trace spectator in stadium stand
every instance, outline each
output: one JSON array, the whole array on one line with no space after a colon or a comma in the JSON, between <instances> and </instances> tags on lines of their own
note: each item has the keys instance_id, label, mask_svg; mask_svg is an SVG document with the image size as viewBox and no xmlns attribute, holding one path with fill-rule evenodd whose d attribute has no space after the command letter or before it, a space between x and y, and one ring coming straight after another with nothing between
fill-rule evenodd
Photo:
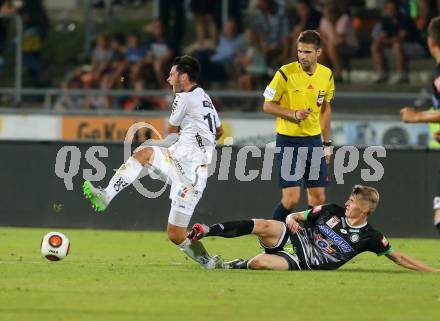
<instances>
[{"instance_id":1,"label":"spectator in stadium stand","mask_svg":"<svg viewBox=\"0 0 440 321\"><path fill-rule=\"evenodd\" d=\"M171 39L174 46L173 50L175 53L175 55L180 55L183 38L185 31L185 18L184 1L180 0L159 0L159 18L163 25L165 29L165 34L171 35Z\"/></svg>"},{"instance_id":2,"label":"spectator in stadium stand","mask_svg":"<svg viewBox=\"0 0 440 321\"><path fill-rule=\"evenodd\" d=\"M250 29L245 31L245 48L238 51L235 59L234 64L238 69L238 81L240 90L244 90L247 91L256 89L258 84L262 82L266 77L268 73L266 59L262 50L259 46L259 42L257 41L256 36ZM255 99L246 99L245 108L244 106L243 111L254 111L257 107L258 103L253 100Z\"/></svg>"},{"instance_id":3,"label":"spectator in stadium stand","mask_svg":"<svg viewBox=\"0 0 440 321\"><path fill-rule=\"evenodd\" d=\"M111 63L114 56L113 50L110 45L110 37L103 33L98 33L96 40L96 45L92 51L91 60L91 70L93 77L97 83L101 82L102 77L104 74L109 72Z\"/></svg>"},{"instance_id":4,"label":"spectator in stadium stand","mask_svg":"<svg viewBox=\"0 0 440 321\"><path fill-rule=\"evenodd\" d=\"M426 30L427 32L428 25L431 19L437 16L440 12L440 1L438 0L420 0L419 3L419 14L416 21L417 26L421 32L425 35Z\"/></svg>"},{"instance_id":5,"label":"spectator in stadium stand","mask_svg":"<svg viewBox=\"0 0 440 321\"><path fill-rule=\"evenodd\" d=\"M409 82L408 71L408 53L417 51L421 49L421 39L420 34L413 20L406 14L402 11L397 0L387 0L384 7L384 15L378 24L374 27L373 34L373 41L371 47L371 51L374 67L376 74L374 81L376 83L382 83L387 81L389 76L387 63L384 50L388 48L392 49L393 60L395 60L396 70L390 80L391 84L405 83Z\"/></svg>"},{"instance_id":6,"label":"spectator in stadium stand","mask_svg":"<svg viewBox=\"0 0 440 321\"><path fill-rule=\"evenodd\" d=\"M109 39L112 55L108 70L107 72L102 75L101 81L100 88L107 90L117 88L123 88L125 84L125 79L123 75L125 69L127 64L126 57L126 51L127 49L125 36L121 33L115 33ZM114 104L115 98L104 96L104 108L112 108Z\"/></svg>"},{"instance_id":7,"label":"spectator in stadium stand","mask_svg":"<svg viewBox=\"0 0 440 321\"><path fill-rule=\"evenodd\" d=\"M325 189L329 181L327 165L330 161L332 143L330 139L331 123L331 101L334 95L334 82L331 70L317 61L322 51L320 35L316 30L306 30L301 33L297 41L298 54L299 60L280 67L264 91L264 100L263 111L276 117L276 147L280 147L280 152L276 154L279 182L282 192L281 202L277 205L273 214L273 219L283 221L300 200L301 188L306 188L309 207L325 203Z\"/></svg>"},{"instance_id":8,"label":"spectator in stadium stand","mask_svg":"<svg viewBox=\"0 0 440 321\"><path fill-rule=\"evenodd\" d=\"M171 39L167 35L164 27L160 20L157 20L152 23L151 28L152 35L147 41L147 48L146 63L152 67L154 76L156 81L160 88L170 88L165 78L165 74L166 70L169 70L170 66L173 56L173 50L174 46Z\"/></svg>"},{"instance_id":9,"label":"spectator in stadium stand","mask_svg":"<svg viewBox=\"0 0 440 321\"><path fill-rule=\"evenodd\" d=\"M141 43L140 35L137 33L132 33L128 36L127 43L126 58L129 77L130 84L133 85L139 80L141 69L145 63L144 59L147 53L146 47Z\"/></svg>"},{"instance_id":10,"label":"spectator in stadium stand","mask_svg":"<svg viewBox=\"0 0 440 321\"><path fill-rule=\"evenodd\" d=\"M228 269L283 270L335 270L347 263L359 254L367 251L372 252L379 256L386 257L398 265L408 269L423 272L440 272L440 270L395 250L385 236L367 222L379 203L379 194L377 190L367 186L355 185L344 207L334 204L323 204L304 211L289 214L285 221L281 222L273 220L253 219L217 223L210 226L198 223L194 225L187 237L193 241L212 236L227 238L233 238L251 234L256 235L265 252L248 259L238 259L221 264L221 268Z\"/></svg>"},{"instance_id":11,"label":"spectator in stadium stand","mask_svg":"<svg viewBox=\"0 0 440 321\"><path fill-rule=\"evenodd\" d=\"M409 123L429 123L429 127L432 135L429 147L432 149L440 149L440 16L431 20L428 29L428 37L427 41L429 50L437 64L433 72L432 81L432 87L433 93L432 97L433 105L432 109L427 111L416 111L414 108L408 107L403 108L400 112L402 120ZM437 177L438 183L436 193L433 203L434 215L434 224L440 234L440 170Z\"/></svg>"},{"instance_id":12,"label":"spectator in stadium stand","mask_svg":"<svg viewBox=\"0 0 440 321\"><path fill-rule=\"evenodd\" d=\"M228 79L231 72L232 68L237 52L245 47L244 35L237 32L237 27L234 20L227 20L223 26L223 31L219 38L219 41L214 50L203 48L193 51L191 54L199 60L204 67L202 70L202 76L201 81L206 85L213 81L223 81Z\"/></svg>"},{"instance_id":13,"label":"spectator in stadium stand","mask_svg":"<svg viewBox=\"0 0 440 321\"><path fill-rule=\"evenodd\" d=\"M288 40L289 30L288 20L285 13L285 8L281 6L274 0L258 0L256 15L252 19L252 28L255 33L268 62L272 66L277 66L282 63L285 44Z\"/></svg>"},{"instance_id":14,"label":"spectator in stadium stand","mask_svg":"<svg viewBox=\"0 0 440 321\"><path fill-rule=\"evenodd\" d=\"M192 51L196 49L205 48L214 48L217 41L217 37L216 14L220 7L221 0L191 0L190 5L190 9L194 17L196 36L196 43L190 46L186 51ZM208 31L208 37L206 37L206 31Z\"/></svg>"},{"instance_id":15,"label":"spectator in stadium stand","mask_svg":"<svg viewBox=\"0 0 440 321\"><path fill-rule=\"evenodd\" d=\"M3 53L4 51L7 46L7 21L4 19L0 19L0 75L2 71L4 66L5 60L4 62ZM13 12L14 10L12 3L10 0L0 0L0 13L5 14L7 14Z\"/></svg>"},{"instance_id":16,"label":"spectator in stadium stand","mask_svg":"<svg viewBox=\"0 0 440 321\"><path fill-rule=\"evenodd\" d=\"M310 0L301 0L296 3L295 10L296 15L293 20L293 27L290 34L288 46L287 44L286 49L288 50L288 54L289 59L297 58L297 51L296 42L300 33L305 30L318 30L321 18L321 13L314 8Z\"/></svg>"},{"instance_id":17,"label":"spectator in stadium stand","mask_svg":"<svg viewBox=\"0 0 440 321\"><path fill-rule=\"evenodd\" d=\"M323 41L323 56L328 60L329 65L333 67L334 78L335 82L342 82L342 76L343 66L347 66L350 58L354 56L358 48L358 43L356 33L348 14L344 13L339 3L335 1L328 1L324 7L323 12L323 16L320 22L319 31Z\"/></svg>"},{"instance_id":18,"label":"spectator in stadium stand","mask_svg":"<svg viewBox=\"0 0 440 321\"><path fill-rule=\"evenodd\" d=\"M48 78L46 65L41 55L42 46L47 36L49 29L49 18L43 5L42 0L23 0L20 6L16 6L12 11L19 13L22 19L23 25L22 56L22 60L23 66L27 69L31 82L31 86L39 87L48 85Z\"/></svg>"}]
</instances>

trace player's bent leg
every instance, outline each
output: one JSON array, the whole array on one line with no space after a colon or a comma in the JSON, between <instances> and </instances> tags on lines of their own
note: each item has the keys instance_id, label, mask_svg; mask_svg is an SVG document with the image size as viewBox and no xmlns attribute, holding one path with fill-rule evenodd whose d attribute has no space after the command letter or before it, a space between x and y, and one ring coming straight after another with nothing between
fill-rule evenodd
<instances>
[{"instance_id":1,"label":"player's bent leg","mask_svg":"<svg viewBox=\"0 0 440 321\"><path fill-rule=\"evenodd\" d=\"M137 148L133 153L133 157L137 160L144 166L148 164L153 164L155 151L154 148L141 146L142 147Z\"/></svg>"},{"instance_id":2,"label":"player's bent leg","mask_svg":"<svg viewBox=\"0 0 440 321\"><path fill-rule=\"evenodd\" d=\"M312 188L307 188L308 202L308 204L312 206L316 206L324 204L325 200L325 188L323 187L310 187Z\"/></svg>"},{"instance_id":3,"label":"player's bent leg","mask_svg":"<svg viewBox=\"0 0 440 321\"><path fill-rule=\"evenodd\" d=\"M284 258L283 257L271 254L260 254L255 257L249 260L247 264L248 269L261 270L289 270L289 265L288 261Z\"/></svg>"},{"instance_id":4,"label":"player's bent leg","mask_svg":"<svg viewBox=\"0 0 440 321\"><path fill-rule=\"evenodd\" d=\"M210 256L202 243L197 240L191 240L187 238L187 227L192 216L180 212L172 207L170 213L167 229L168 237L172 242L178 246L180 250L207 269L221 268L223 261L220 256Z\"/></svg>"},{"instance_id":5,"label":"player's bent leg","mask_svg":"<svg viewBox=\"0 0 440 321\"><path fill-rule=\"evenodd\" d=\"M275 220L254 219L254 228L252 234L256 235L259 239L262 245L266 248L274 248L280 246L286 233L286 224Z\"/></svg>"}]
</instances>

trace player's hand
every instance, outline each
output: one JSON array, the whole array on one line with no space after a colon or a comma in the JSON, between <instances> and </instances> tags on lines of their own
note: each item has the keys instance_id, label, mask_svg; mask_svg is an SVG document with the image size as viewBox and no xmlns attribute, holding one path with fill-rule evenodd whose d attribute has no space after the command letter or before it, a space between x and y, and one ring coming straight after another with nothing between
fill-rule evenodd
<instances>
[{"instance_id":1,"label":"player's hand","mask_svg":"<svg viewBox=\"0 0 440 321\"><path fill-rule=\"evenodd\" d=\"M418 113L414 108L410 107L406 107L402 109L401 108L400 113L402 121L409 123L416 122L417 120Z\"/></svg>"},{"instance_id":2,"label":"player's hand","mask_svg":"<svg viewBox=\"0 0 440 321\"><path fill-rule=\"evenodd\" d=\"M330 164L331 158L332 153L333 155L333 146L323 146L324 153L325 159L327 165Z\"/></svg>"},{"instance_id":3,"label":"player's hand","mask_svg":"<svg viewBox=\"0 0 440 321\"><path fill-rule=\"evenodd\" d=\"M295 233L299 231L302 231L303 229L295 219L294 214L289 214L286 218L286 223L289 229L292 233Z\"/></svg>"},{"instance_id":4,"label":"player's hand","mask_svg":"<svg viewBox=\"0 0 440 321\"><path fill-rule=\"evenodd\" d=\"M433 135L434 139L438 142L440 143L440 130L433 133Z\"/></svg>"},{"instance_id":5,"label":"player's hand","mask_svg":"<svg viewBox=\"0 0 440 321\"><path fill-rule=\"evenodd\" d=\"M296 118L296 120L303 120L307 118L310 114L313 111L310 109L301 109L299 110L295 110L294 114L294 118Z\"/></svg>"}]
</instances>

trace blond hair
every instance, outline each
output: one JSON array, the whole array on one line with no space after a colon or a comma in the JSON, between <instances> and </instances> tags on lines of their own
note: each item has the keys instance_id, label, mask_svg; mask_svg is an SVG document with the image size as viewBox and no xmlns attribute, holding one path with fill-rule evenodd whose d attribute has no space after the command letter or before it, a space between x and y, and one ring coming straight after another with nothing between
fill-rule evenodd
<instances>
[{"instance_id":1,"label":"blond hair","mask_svg":"<svg viewBox=\"0 0 440 321\"><path fill-rule=\"evenodd\" d=\"M379 197L379 192L375 188L367 186L359 185L355 185L352 190L352 195L358 196L359 198L368 204L369 208L369 210L368 215L369 215L374 212L379 202L380 196Z\"/></svg>"}]
</instances>

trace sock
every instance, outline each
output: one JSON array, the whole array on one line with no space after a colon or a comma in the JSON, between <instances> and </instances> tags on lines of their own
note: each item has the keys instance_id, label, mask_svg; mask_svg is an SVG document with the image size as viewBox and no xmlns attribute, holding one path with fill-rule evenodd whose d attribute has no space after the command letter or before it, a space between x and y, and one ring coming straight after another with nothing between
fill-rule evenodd
<instances>
[{"instance_id":1,"label":"sock","mask_svg":"<svg viewBox=\"0 0 440 321\"><path fill-rule=\"evenodd\" d=\"M249 258L248 260L244 260L240 262L239 262L232 268L237 269L248 269L248 266L247 266L249 262Z\"/></svg>"},{"instance_id":2,"label":"sock","mask_svg":"<svg viewBox=\"0 0 440 321\"><path fill-rule=\"evenodd\" d=\"M206 250L204 246L200 241L196 240L196 241L188 239L185 239L182 243L178 245L181 251L182 251L192 259L201 264L202 265L206 265L209 261L211 258Z\"/></svg>"},{"instance_id":3,"label":"sock","mask_svg":"<svg viewBox=\"0 0 440 321\"><path fill-rule=\"evenodd\" d=\"M440 196L436 196L435 198L434 196L433 203L433 209L436 210L440 209Z\"/></svg>"},{"instance_id":4,"label":"sock","mask_svg":"<svg viewBox=\"0 0 440 321\"><path fill-rule=\"evenodd\" d=\"M274 214L273 212L272 218L279 221L284 222L288 214L290 214L290 209L286 209L281 202L280 202L275 209Z\"/></svg>"},{"instance_id":5,"label":"sock","mask_svg":"<svg viewBox=\"0 0 440 321\"><path fill-rule=\"evenodd\" d=\"M233 221L215 224L209 227L209 232L205 235L210 236L218 236L226 238L231 238L251 234L253 230L254 226L254 220L243 220L241 221Z\"/></svg>"},{"instance_id":6,"label":"sock","mask_svg":"<svg viewBox=\"0 0 440 321\"><path fill-rule=\"evenodd\" d=\"M142 164L137 160L133 157L130 157L116 172L110 180L109 184L105 190L108 201L110 201L121 191L126 187L133 183L139 175L143 168Z\"/></svg>"}]
</instances>

